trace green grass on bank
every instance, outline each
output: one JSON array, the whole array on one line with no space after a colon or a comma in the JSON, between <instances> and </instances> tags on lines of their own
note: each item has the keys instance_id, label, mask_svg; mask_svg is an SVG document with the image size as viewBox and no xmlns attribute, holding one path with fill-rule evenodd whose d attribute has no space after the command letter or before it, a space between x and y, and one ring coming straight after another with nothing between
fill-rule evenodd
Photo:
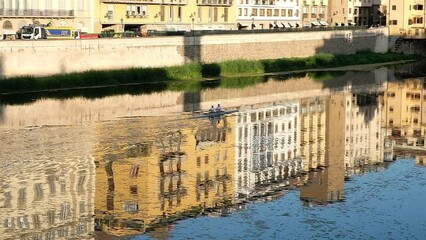
<instances>
[{"instance_id":1,"label":"green grass on bank","mask_svg":"<svg viewBox=\"0 0 426 240\"><path fill-rule=\"evenodd\" d=\"M87 71L78 73L60 74L44 77L23 76L19 77L14 77L0 80L0 93L9 93L52 90L56 89L79 88L143 83L152 82L170 82L172 87L180 84L176 82L187 81L197 81L203 78L222 77L250 76L268 73L336 67L354 65L391 62L405 60L415 60L420 58L420 56L391 53L380 54L378 53L365 52L352 55L343 55L321 54L312 57L302 58L288 58L268 60L233 60L220 63L204 64L198 64L194 63L181 66L158 68L136 68L115 70L97 71ZM242 84L237 78L231 78L226 80L226 85L230 87L234 86L238 86ZM191 89L195 89L199 88L199 84L192 84ZM261 78L253 78L253 82L261 81Z\"/></svg>"}]
</instances>

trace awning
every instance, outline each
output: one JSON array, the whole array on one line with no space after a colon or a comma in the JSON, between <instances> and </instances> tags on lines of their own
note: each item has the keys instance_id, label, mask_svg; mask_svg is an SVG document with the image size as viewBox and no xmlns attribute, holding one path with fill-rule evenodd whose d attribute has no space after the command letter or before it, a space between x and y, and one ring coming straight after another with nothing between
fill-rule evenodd
<instances>
[{"instance_id":1,"label":"awning","mask_svg":"<svg viewBox=\"0 0 426 240\"><path fill-rule=\"evenodd\" d=\"M287 24L291 27L295 27L289 22Z\"/></svg>"},{"instance_id":2,"label":"awning","mask_svg":"<svg viewBox=\"0 0 426 240\"><path fill-rule=\"evenodd\" d=\"M324 21L319 21L319 24L322 26L328 26L328 23Z\"/></svg>"},{"instance_id":3,"label":"awning","mask_svg":"<svg viewBox=\"0 0 426 240\"><path fill-rule=\"evenodd\" d=\"M316 26L320 26L320 23L316 21L314 21L310 23L312 24L310 25Z\"/></svg>"}]
</instances>

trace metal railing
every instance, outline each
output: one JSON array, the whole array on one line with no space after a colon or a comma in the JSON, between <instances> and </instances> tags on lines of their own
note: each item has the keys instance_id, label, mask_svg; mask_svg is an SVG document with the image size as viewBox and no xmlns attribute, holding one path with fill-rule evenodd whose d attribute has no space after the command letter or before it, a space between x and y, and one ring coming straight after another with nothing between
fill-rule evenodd
<instances>
[{"instance_id":1,"label":"metal railing","mask_svg":"<svg viewBox=\"0 0 426 240\"><path fill-rule=\"evenodd\" d=\"M197 0L197 5L216 5L227 6L231 6L232 4L232 0Z\"/></svg>"},{"instance_id":2,"label":"metal railing","mask_svg":"<svg viewBox=\"0 0 426 240\"><path fill-rule=\"evenodd\" d=\"M21 16L25 17L34 16L40 17L44 16L53 17L51 16L68 17L74 17L75 15L74 10L49 10L29 9L24 10L14 9L2 9L4 10L0 10L0 16L12 16L17 17Z\"/></svg>"}]
</instances>

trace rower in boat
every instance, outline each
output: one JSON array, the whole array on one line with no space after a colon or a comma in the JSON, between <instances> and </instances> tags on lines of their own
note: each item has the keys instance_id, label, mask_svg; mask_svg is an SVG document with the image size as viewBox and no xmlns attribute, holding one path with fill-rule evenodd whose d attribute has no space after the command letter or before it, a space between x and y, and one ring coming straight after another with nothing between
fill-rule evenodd
<instances>
[{"instance_id":1,"label":"rower in boat","mask_svg":"<svg viewBox=\"0 0 426 240\"><path fill-rule=\"evenodd\" d=\"M222 111L222 109L219 103L217 107L216 106L216 111L215 112L221 113Z\"/></svg>"}]
</instances>

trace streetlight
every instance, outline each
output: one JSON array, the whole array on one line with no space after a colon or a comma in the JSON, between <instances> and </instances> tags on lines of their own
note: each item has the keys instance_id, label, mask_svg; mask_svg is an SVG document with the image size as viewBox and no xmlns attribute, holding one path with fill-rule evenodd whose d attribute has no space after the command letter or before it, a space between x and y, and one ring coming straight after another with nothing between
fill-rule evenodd
<instances>
[{"instance_id":1,"label":"streetlight","mask_svg":"<svg viewBox=\"0 0 426 240\"><path fill-rule=\"evenodd\" d=\"M195 29L195 18L196 14L194 11L193 14L192 12L190 16L192 23L192 31L196 30Z\"/></svg>"},{"instance_id":2,"label":"streetlight","mask_svg":"<svg viewBox=\"0 0 426 240\"><path fill-rule=\"evenodd\" d=\"M254 21L254 17L252 17L252 26L251 24L252 30L253 35L254 33L254 26L255 28Z\"/></svg>"}]
</instances>

